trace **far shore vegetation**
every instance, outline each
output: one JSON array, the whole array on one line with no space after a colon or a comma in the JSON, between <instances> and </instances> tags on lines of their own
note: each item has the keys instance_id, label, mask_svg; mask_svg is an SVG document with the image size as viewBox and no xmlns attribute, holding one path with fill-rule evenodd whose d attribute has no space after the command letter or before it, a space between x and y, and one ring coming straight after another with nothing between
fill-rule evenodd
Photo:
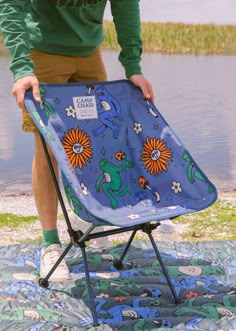
<instances>
[{"instance_id":1,"label":"far shore vegetation","mask_svg":"<svg viewBox=\"0 0 236 331\"><path fill-rule=\"evenodd\" d=\"M171 23L160 23L142 22L142 35L144 50L145 53L174 54L212 55L236 55L236 25L193 24ZM103 49L117 51L119 48L117 41L114 24L110 21L105 21L104 30L105 39L102 45ZM0 48L4 51L3 39L0 31Z\"/></svg>"},{"instance_id":2,"label":"far shore vegetation","mask_svg":"<svg viewBox=\"0 0 236 331\"><path fill-rule=\"evenodd\" d=\"M236 55L236 25L210 25L202 24L196 25L176 23L158 23L142 22L142 35L143 45L145 53L176 54L212 55ZM105 39L103 43L103 48L109 50L119 50L113 22L107 21L106 20L104 29Z\"/></svg>"}]
</instances>

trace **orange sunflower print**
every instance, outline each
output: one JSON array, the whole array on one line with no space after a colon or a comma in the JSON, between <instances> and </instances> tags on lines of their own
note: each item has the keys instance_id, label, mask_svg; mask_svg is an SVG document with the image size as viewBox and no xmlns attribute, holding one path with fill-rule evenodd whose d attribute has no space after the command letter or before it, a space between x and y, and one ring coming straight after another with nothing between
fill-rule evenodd
<instances>
[{"instance_id":1,"label":"orange sunflower print","mask_svg":"<svg viewBox=\"0 0 236 331\"><path fill-rule=\"evenodd\" d=\"M170 149L168 149L164 141L160 139L153 138L147 137L146 140L143 145L143 149L141 152L141 162L142 160L144 166L150 174L155 175L159 174L160 172L167 171L167 167L172 158L172 153Z\"/></svg>"},{"instance_id":2,"label":"orange sunflower print","mask_svg":"<svg viewBox=\"0 0 236 331\"><path fill-rule=\"evenodd\" d=\"M71 129L66 132L65 133L62 142L64 148L71 166L79 167L79 169L82 169L91 159L93 155L90 138L89 137L85 132L81 130L77 127L76 129Z\"/></svg>"}]
</instances>

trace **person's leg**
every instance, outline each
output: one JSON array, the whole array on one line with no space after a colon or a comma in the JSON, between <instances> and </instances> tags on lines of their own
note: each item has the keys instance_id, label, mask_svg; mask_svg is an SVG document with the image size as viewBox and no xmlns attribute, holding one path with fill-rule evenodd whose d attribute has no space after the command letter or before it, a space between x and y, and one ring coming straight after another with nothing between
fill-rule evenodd
<instances>
[{"instance_id":1,"label":"person's leg","mask_svg":"<svg viewBox=\"0 0 236 331\"><path fill-rule=\"evenodd\" d=\"M105 67L103 61L100 48L99 48L89 56L76 57L76 70L74 74L70 78L69 82L73 83L74 82L91 82L106 81L107 79L107 75Z\"/></svg>"},{"instance_id":2,"label":"person's leg","mask_svg":"<svg viewBox=\"0 0 236 331\"><path fill-rule=\"evenodd\" d=\"M41 257L41 269L40 271L41 277L45 277L48 272L61 253L59 248L60 242L57 231L57 210L58 202L56 192L51 177L43 149L38 131L28 113L23 113L23 123L22 127L24 131L35 132L35 153L32 166L32 184L35 201L37 208L43 232L44 244L46 248L42 250ZM40 82L49 83L62 83L75 82L98 81L106 80L106 73L99 49L98 50L91 55L82 57L69 57L47 54L35 51L32 52L31 57L35 65L35 74ZM50 278L51 281L60 281L68 278L68 270L63 260L63 262ZM57 162L49 149L52 165L58 178Z\"/></svg>"},{"instance_id":3,"label":"person's leg","mask_svg":"<svg viewBox=\"0 0 236 331\"><path fill-rule=\"evenodd\" d=\"M97 49L94 53L88 56L78 57L69 57L40 53L42 52L32 51L31 57L35 65L35 74L40 82L49 83L59 83L57 84L73 82L103 81L107 79L106 71L102 59L100 49ZM35 153L32 168L32 184L35 201L43 231L44 232L54 231L52 237L55 235L55 231L57 228L57 213L58 201L56 193L42 146L42 145L37 128L35 131ZM49 150L51 161L56 174L58 178L57 162ZM54 242L58 242L58 238L56 236ZM47 236L47 233L44 234L44 240ZM50 240L48 240L48 244L50 244Z\"/></svg>"},{"instance_id":4,"label":"person's leg","mask_svg":"<svg viewBox=\"0 0 236 331\"><path fill-rule=\"evenodd\" d=\"M56 221L57 217L57 206L58 204L57 197L54 186L45 155L39 133L37 131L35 134L35 152L32 165L32 180L33 192L35 199L35 201L43 231L48 232L56 229L57 227ZM57 163L54 157L49 149L48 149L51 161L57 178L58 178L58 170Z\"/></svg>"},{"instance_id":5,"label":"person's leg","mask_svg":"<svg viewBox=\"0 0 236 331\"><path fill-rule=\"evenodd\" d=\"M57 260L61 254L61 245L57 229L57 217L58 201L56 192L45 155L39 133L29 114L23 111L23 121L22 130L28 132L33 132L35 136L35 152L32 164L32 188L40 222L42 227L43 241L43 248L41 254L41 258L40 273L41 277L45 277ZM73 58L48 54L35 51L32 50L31 57L35 65L35 73L39 81L45 83L68 83L69 80L75 69ZM64 260L49 279L52 281L62 281L69 278L69 271ZM48 149L50 157L57 179L59 179L57 163L49 148Z\"/></svg>"},{"instance_id":6,"label":"person's leg","mask_svg":"<svg viewBox=\"0 0 236 331\"><path fill-rule=\"evenodd\" d=\"M53 243L60 243L57 233L57 217L58 201L56 191L54 187L45 155L38 130L34 130L35 138L35 152L32 165L32 187L36 205L43 232L44 245L48 246ZM39 81L39 82L50 83L68 83L69 80L75 69L72 59L67 57L32 51L31 57L35 65L35 73ZM58 169L56 160L50 151L50 149L48 149L53 167L56 175L58 179Z\"/></svg>"}]
</instances>

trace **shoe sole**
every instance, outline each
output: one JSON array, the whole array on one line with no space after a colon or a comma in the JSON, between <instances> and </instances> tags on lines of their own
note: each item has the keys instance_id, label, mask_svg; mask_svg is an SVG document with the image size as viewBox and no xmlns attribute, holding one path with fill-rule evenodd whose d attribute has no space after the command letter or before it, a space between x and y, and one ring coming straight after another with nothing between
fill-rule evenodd
<instances>
[{"instance_id":1,"label":"shoe sole","mask_svg":"<svg viewBox=\"0 0 236 331\"><path fill-rule=\"evenodd\" d=\"M58 278L59 277L55 277L52 275L48 280L48 281L53 282L62 282L70 280L71 278L70 276L66 277L62 278L64 277ZM43 275L44 274L40 274L40 278L44 278L43 279L47 276L47 274Z\"/></svg>"}]
</instances>

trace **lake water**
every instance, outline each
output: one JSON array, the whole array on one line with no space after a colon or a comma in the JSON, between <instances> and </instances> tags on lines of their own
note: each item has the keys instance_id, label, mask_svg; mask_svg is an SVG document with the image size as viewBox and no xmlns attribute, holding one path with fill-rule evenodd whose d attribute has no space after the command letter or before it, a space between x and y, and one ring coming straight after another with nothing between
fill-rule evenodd
<instances>
[{"instance_id":1,"label":"lake water","mask_svg":"<svg viewBox=\"0 0 236 331\"><path fill-rule=\"evenodd\" d=\"M177 22L195 24L236 24L236 17L235 13L236 9L236 0L201 0L203 1L195 0L141 0L140 3L140 9L141 17L142 21L161 22ZM109 4L108 4L105 15L106 18L111 20L112 18L110 11Z\"/></svg>"},{"instance_id":2,"label":"lake water","mask_svg":"<svg viewBox=\"0 0 236 331\"><path fill-rule=\"evenodd\" d=\"M195 160L202 169L215 184L220 191L236 189L236 150L235 146L236 136L235 126L236 122L236 99L235 88L236 66L236 57L218 56L188 56L145 54L143 58L143 70L153 85L156 96L156 104L165 118L190 152ZM0 194L31 193L31 164L33 153L33 134L21 132L21 114L11 94L12 78L8 68L10 61L9 56L0 56L0 71L1 75L0 84ZM110 80L124 78L122 69L118 62L116 52L104 52L104 58Z\"/></svg>"}]
</instances>

